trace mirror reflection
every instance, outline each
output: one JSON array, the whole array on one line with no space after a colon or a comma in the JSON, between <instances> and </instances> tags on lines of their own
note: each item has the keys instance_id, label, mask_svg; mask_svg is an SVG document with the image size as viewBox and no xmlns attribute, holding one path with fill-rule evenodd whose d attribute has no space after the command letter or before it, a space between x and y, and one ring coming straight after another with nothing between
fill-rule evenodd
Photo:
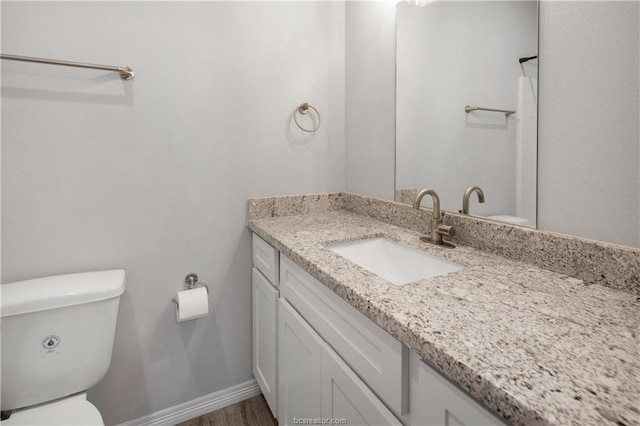
<instances>
[{"instance_id":1,"label":"mirror reflection","mask_svg":"<svg viewBox=\"0 0 640 426\"><path fill-rule=\"evenodd\" d=\"M397 5L396 146L396 201L412 203L419 189L434 188L440 196L442 209L457 212L463 210L463 196L468 189L468 209L470 214L532 227L536 227L537 99L538 6L536 1L455 2L435 1L423 7L402 2Z\"/></svg>"}]
</instances>

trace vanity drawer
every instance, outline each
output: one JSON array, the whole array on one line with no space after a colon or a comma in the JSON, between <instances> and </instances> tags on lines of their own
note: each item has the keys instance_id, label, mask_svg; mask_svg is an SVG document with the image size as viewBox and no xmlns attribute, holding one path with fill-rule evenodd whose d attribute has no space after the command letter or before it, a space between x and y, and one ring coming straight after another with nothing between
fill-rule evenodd
<instances>
[{"instance_id":1,"label":"vanity drawer","mask_svg":"<svg viewBox=\"0 0 640 426\"><path fill-rule=\"evenodd\" d=\"M263 273L270 282L277 287L279 286L279 260L278 251L253 232L252 235L253 257L253 264L259 271Z\"/></svg>"},{"instance_id":2,"label":"vanity drawer","mask_svg":"<svg viewBox=\"0 0 640 426\"><path fill-rule=\"evenodd\" d=\"M280 264L281 294L358 375L396 415L400 416L408 412L408 349L398 341L282 254Z\"/></svg>"}]
</instances>

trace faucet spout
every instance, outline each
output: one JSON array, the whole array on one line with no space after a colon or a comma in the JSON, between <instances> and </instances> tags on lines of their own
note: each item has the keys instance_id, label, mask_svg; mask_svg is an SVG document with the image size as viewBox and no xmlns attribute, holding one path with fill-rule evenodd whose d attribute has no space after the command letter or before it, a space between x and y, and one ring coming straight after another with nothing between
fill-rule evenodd
<instances>
[{"instance_id":1,"label":"faucet spout","mask_svg":"<svg viewBox=\"0 0 640 426\"><path fill-rule=\"evenodd\" d=\"M421 240L442 246L452 248L455 246L443 240L443 234L450 237L455 235L455 231L453 227L444 225L440 208L440 200L438 194L432 189L422 189L417 195L413 205L414 209L419 209L422 199L426 195L430 195L433 203L433 213L431 223L431 237L420 237Z\"/></svg>"},{"instance_id":2,"label":"faucet spout","mask_svg":"<svg viewBox=\"0 0 640 426\"><path fill-rule=\"evenodd\" d=\"M435 190L431 189L422 189L417 195L413 205L414 209L419 209L422 199L425 195L429 195L432 197L433 207L433 219L440 219L441 217L440 204L440 200L438 195Z\"/></svg>"},{"instance_id":3,"label":"faucet spout","mask_svg":"<svg viewBox=\"0 0 640 426\"><path fill-rule=\"evenodd\" d=\"M479 203L484 203L485 199L484 194L482 190L479 186L470 186L465 192L463 198L463 208L461 212L463 214L469 214L469 204L470 198L473 192L477 193Z\"/></svg>"}]
</instances>

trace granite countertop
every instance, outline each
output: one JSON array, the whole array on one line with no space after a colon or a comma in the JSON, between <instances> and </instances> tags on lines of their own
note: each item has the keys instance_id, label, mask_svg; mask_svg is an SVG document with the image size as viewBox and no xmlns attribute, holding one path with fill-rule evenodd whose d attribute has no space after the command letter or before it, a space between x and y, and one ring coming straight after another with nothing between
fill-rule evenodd
<instances>
[{"instance_id":1,"label":"granite countertop","mask_svg":"<svg viewBox=\"0 0 640 426\"><path fill-rule=\"evenodd\" d=\"M451 250L420 242L419 233L343 210L290 216L253 219L248 223L251 229L377 324L479 400L515 425L640 425L640 300L632 294L597 285L587 285L581 280L464 246ZM461 271L400 286L396 286L325 248L326 244L381 236L417 248L464 266Z\"/></svg>"}]
</instances>

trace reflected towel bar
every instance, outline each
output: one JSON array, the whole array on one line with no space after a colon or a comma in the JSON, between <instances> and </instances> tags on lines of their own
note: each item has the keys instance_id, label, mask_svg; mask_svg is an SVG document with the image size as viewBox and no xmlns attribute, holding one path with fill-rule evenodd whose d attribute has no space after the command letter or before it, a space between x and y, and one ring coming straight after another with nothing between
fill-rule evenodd
<instances>
[{"instance_id":1,"label":"reflected towel bar","mask_svg":"<svg viewBox=\"0 0 640 426\"><path fill-rule=\"evenodd\" d=\"M537 56L532 56L530 57L525 57L519 58L519 63L521 64L529 61L535 59L537 59Z\"/></svg>"},{"instance_id":2,"label":"reflected towel bar","mask_svg":"<svg viewBox=\"0 0 640 426\"><path fill-rule=\"evenodd\" d=\"M468 113L472 111L476 111L480 110L485 111L500 112L504 113L507 117L511 115L516 113L516 111L512 110L493 109L476 106L472 106L466 105L464 108L465 112Z\"/></svg>"},{"instance_id":3,"label":"reflected towel bar","mask_svg":"<svg viewBox=\"0 0 640 426\"><path fill-rule=\"evenodd\" d=\"M130 80L134 78L134 72L130 67L112 66L66 61L48 59L7 54L0 54L0 59L7 60L37 63L64 66L94 69L118 72L123 80Z\"/></svg>"}]
</instances>

